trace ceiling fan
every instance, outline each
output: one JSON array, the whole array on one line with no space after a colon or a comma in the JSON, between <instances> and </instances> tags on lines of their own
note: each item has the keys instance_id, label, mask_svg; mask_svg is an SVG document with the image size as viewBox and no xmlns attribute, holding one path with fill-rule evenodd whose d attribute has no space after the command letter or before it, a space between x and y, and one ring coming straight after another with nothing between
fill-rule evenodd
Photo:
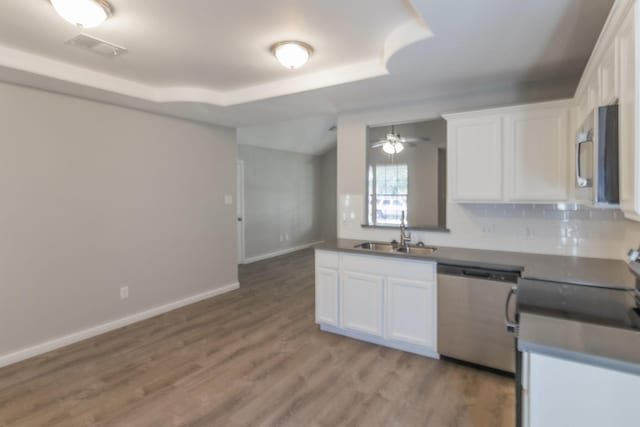
<instances>
[{"instance_id":1,"label":"ceiling fan","mask_svg":"<svg viewBox=\"0 0 640 427\"><path fill-rule=\"evenodd\" d=\"M377 148L381 147L383 151L389 154L398 154L404 150L405 144L411 146L416 146L416 142L425 142L430 141L430 138L414 137L406 138L395 132L394 126L391 126L391 131L387 133L386 138L371 142L371 148Z\"/></svg>"}]
</instances>

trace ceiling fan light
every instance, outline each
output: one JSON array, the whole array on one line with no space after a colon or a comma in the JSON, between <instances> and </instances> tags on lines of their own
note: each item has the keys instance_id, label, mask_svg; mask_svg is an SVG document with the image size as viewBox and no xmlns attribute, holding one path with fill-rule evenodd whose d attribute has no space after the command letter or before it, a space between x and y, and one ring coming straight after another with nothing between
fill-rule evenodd
<instances>
[{"instance_id":1,"label":"ceiling fan light","mask_svg":"<svg viewBox=\"0 0 640 427\"><path fill-rule=\"evenodd\" d=\"M394 145L393 143L394 147L395 153L398 154L404 150L404 145L400 142L396 142Z\"/></svg>"},{"instance_id":2,"label":"ceiling fan light","mask_svg":"<svg viewBox=\"0 0 640 427\"><path fill-rule=\"evenodd\" d=\"M103 23L111 14L111 6L104 0L50 0L51 4L59 15L64 19L74 25L86 28L96 27Z\"/></svg>"},{"instance_id":3,"label":"ceiling fan light","mask_svg":"<svg viewBox=\"0 0 640 427\"><path fill-rule=\"evenodd\" d=\"M283 42L279 42L272 46L271 50L274 55L283 66L290 69L296 69L301 67L306 64L313 52L313 50L311 46L305 43L297 41L285 41Z\"/></svg>"},{"instance_id":4,"label":"ceiling fan light","mask_svg":"<svg viewBox=\"0 0 640 427\"><path fill-rule=\"evenodd\" d=\"M394 144L390 142L385 142L382 146L384 152L388 154L394 154L396 153Z\"/></svg>"}]
</instances>

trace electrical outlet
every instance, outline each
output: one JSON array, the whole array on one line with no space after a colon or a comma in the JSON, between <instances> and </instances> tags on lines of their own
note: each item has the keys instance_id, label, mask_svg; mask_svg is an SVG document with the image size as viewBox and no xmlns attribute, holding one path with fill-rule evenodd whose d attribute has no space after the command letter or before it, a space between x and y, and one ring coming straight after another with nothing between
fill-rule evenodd
<instances>
[{"instance_id":1,"label":"electrical outlet","mask_svg":"<svg viewBox=\"0 0 640 427\"><path fill-rule=\"evenodd\" d=\"M285 241L289 241L289 234L287 233L285 233Z\"/></svg>"},{"instance_id":2,"label":"electrical outlet","mask_svg":"<svg viewBox=\"0 0 640 427\"><path fill-rule=\"evenodd\" d=\"M120 298L124 300L124 299L128 299L129 295L129 290L128 286L124 286L120 288Z\"/></svg>"}]
</instances>

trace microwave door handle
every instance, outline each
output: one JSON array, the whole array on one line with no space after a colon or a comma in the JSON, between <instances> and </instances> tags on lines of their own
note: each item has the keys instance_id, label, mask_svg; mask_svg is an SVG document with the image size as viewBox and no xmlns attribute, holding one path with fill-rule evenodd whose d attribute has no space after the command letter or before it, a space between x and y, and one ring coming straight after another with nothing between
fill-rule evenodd
<instances>
[{"instance_id":1,"label":"microwave door handle","mask_svg":"<svg viewBox=\"0 0 640 427\"><path fill-rule=\"evenodd\" d=\"M581 168L581 148L584 141L579 141L576 145L576 180L578 187L586 187L588 183L587 179L582 177Z\"/></svg>"}]
</instances>

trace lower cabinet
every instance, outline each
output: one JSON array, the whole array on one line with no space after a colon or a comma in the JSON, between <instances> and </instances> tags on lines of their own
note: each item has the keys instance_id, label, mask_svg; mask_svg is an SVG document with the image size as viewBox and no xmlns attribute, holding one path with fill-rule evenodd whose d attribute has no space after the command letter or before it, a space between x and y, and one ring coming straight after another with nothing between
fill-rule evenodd
<instances>
[{"instance_id":1,"label":"lower cabinet","mask_svg":"<svg viewBox=\"0 0 640 427\"><path fill-rule=\"evenodd\" d=\"M316 321L323 330L431 357L438 357L436 346L436 266L434 262L372 255L358 255L316 250Z\"/></svg>"},{"instance_id":2,"label":"lower cabinet","mask_svg":"<svg viewBox=\"0 0 640 427\"><path fill-rule=\"evenodd\" d=\"M535 353L523 353L524 368L523 373L523 427L601 427L605 426L630 427L638 425L637 401L637 392L640 388L640 376L608 368Z\"/></svg>"},{"instance_id":3,"label":"lower cabinet","mask_svg":"<svg viewBox=\"0 0 640 427\"><path fill-rule=\"evenodd\" d=\"M434 283L422 280L411 280L389 277L386 282L385 295L386 308L385 313L385 329L386 335L389 339L430 348L435 346L435 319L433 315L436 307L434 297Z\"/></svg>"},{"instance_id":4,"label":"lower cabinet","mask_svg":"<svg viewBox=\"0 0 640 427\"><path fill-rule=\"evenodd\" d=\"M319 267L316 271L316 322L337 326L338 324L338 318L339 282L337 270L328 268Z\"/></svg>"},{"instance_id":5,"label":"lower cabinet","mask_svg":"<svg viewBox=\"0 0 640 427\"><path fill-rule=\"evenodd\" d=\"M355 272L345 271L342 275L343 279L342 294L342 314L343 318L342 327L348 330L370 334L376 336L383 336L383 277Z\"/></svg>"}]
</instances>

